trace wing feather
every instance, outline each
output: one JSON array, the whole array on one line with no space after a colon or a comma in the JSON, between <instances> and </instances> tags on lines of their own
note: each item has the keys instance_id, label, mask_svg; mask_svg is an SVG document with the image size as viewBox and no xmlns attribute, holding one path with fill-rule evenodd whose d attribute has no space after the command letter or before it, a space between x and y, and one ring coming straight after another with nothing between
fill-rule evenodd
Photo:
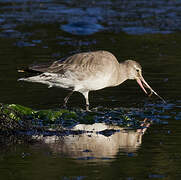
<instances>
[{"instance_id":1,"label":"wing feather","mask_svg":"<svg viewBox=\"0 0 181 180\"><path fill-rule=\"evenodd\" d=\"M115 65L119 65L117 60L113 54L106 51L96 51L94 52L79 53L69 57L63 61L62 60L56 61L50 64L46 65L40 65L32 66L31 68L32 70L36 70L42 72L61 74L65 76L71 76L81 81L87 79L92 76L96 76L96 74L101 74L110 73L110 72Z\"/></svg>"}]
</instances>

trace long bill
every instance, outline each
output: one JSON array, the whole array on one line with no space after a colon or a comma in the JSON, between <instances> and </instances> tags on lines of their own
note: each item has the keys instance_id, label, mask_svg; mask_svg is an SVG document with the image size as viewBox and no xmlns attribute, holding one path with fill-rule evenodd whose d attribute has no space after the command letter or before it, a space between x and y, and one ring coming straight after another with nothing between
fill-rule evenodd
<instances>
[{"instance_id":1,"label":"long bill","mask_svg":"<svg viewBox=\"0 0 181 180\"><path fill-rule=\"evenodd\" d=\"M140 75L140 77L136 79L137 81L137 82L142 89L146 94L148 94L146 90L144 89L146 88L150 89L151 93L149 96L151 96L153 92L156 96L157 96L165 103L167 102L153 90L144 79L142 75Z\"/></svg>"}]
</instances>

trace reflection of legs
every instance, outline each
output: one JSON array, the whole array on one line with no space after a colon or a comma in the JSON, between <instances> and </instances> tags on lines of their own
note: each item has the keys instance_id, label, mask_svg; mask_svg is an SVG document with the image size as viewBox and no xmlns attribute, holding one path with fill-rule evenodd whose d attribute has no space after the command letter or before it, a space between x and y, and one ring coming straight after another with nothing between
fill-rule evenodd
<instances>
[{"instance_id":1,"label":"reflection of legs","mask_svg":"<svg viewBox=\"0 0 181 180\"><path fill-rule=\"evenodd\" d=\"M65 108L70 97L73 93L75 91L71 91L64 99L64 105L63 105Z\"/></svg>"},{"instance_id":2,"label":"reflection of legs","mask_svg":"<svg viewBox=\"0 0 181 180\"><path fill-rule=\"evenodd\" d=\"M89 111L89 101L88 97L89 91L85 92L82 93L85 98L86 102L86 110Z\"/></svg>"}]
</instances>

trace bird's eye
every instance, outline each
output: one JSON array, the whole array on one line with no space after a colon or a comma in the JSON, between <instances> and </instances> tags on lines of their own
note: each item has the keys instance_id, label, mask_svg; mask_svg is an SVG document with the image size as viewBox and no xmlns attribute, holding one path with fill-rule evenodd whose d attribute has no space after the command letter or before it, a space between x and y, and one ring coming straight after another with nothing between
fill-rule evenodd
<instances>
[{"instance_id":1,"label":"bird's eye","mask_svg":"<svg viewBox=\"0 0 181 180\"><path fill-rule=\"evenodd\" d=\"M136 69L137 72L139 72L139 69Z\"/></svg>"}]
</instances>

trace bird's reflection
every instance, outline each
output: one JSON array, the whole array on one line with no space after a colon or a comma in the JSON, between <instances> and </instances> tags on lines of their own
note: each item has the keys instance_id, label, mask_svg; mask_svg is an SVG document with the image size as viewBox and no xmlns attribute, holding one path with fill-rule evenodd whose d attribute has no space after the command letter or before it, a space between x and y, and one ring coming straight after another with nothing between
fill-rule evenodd
<instances>
[{"instance_id":1,"label":"bird's reflection","mask_svg":"<svg viewBox=\"0 0 181 180\"><path fill-rule=\"evenodd\" d=\"M65 156L78 159L95 159L110 158L114 158L120 151L129 153L134 152L138 149L142 142L142 137L144 133L150 124L145 120L142 124L142 128L135 130L121 128L117 126L108 125L101 123L96 123L92 125L78 124L72 129L76 131L82 130L81 131L85 132L77 135L69 135L62 137L54 136L36 137L49 147L53 153L59 153Z\"/></svg>"}]
</instances>

